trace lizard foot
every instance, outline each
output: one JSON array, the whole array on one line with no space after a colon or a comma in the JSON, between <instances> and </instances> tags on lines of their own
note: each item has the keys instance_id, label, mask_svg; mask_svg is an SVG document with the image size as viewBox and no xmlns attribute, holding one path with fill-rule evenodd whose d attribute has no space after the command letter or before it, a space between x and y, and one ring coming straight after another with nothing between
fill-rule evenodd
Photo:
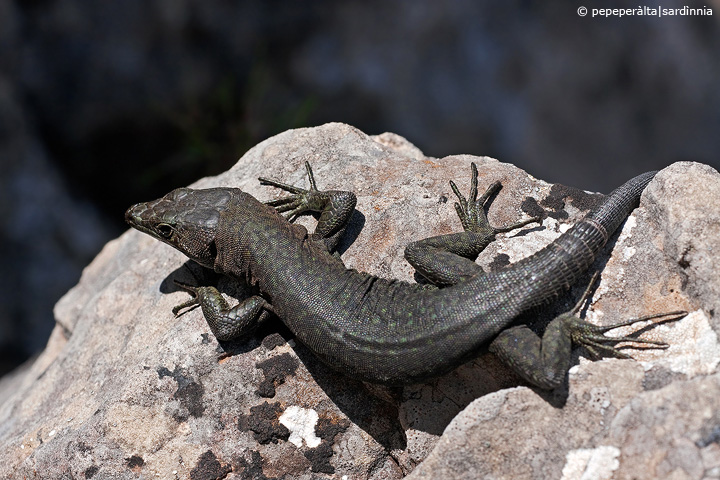
<instances>
[{"instance_id":1,"label":"lizard foot","mask_svg":"<svg viewBox=\"0 0 720 480\"><path fill-rule=\"evenodd\" d=\"M327 194L318 190L316 184L312 170L309 162L305 162L305 165L310 185L310 189L305 189L267 178L259 177L261 185L273 186L294 194L287 197L265 202L264 203L275 208L280 213L288 212L287 217L288 221L292 222L300 215L308 211L322 211L327 201Z\"/></svg>"},{"instance_id":2,"label":"lizard foot","mask_svg":"<svg viewBox=\"0 0 720 480\"><path fill-rule=\"evenodd\" d=\"M191 294L191 298L180 304L172 308L172 313L177 317L178 317L196 307L201 305L200 300L201 295L199 291L201 287L195 287L191 285L181 282L177 280L173 280L176 285ZM180 313L184 308L189 308L184 312Z\"/></svg>"},{"instance_id":3,"label":"lizard foot","mask_svg":"<svg viewBox=\"0 0 720 480\"><path fill-rule=\"evenodd\" d=\"M675 311L666 313L660 313L603 326L598 326L574 316L563 316L564 326L568 330L573 342L582 345L595 357L600 357L599 349L612 357L627 359L632 357L619 350L616 344L624 342L628 342L652 345L652 348L659 348L664 349L670 347L665 342L638 338L632 335L617 337L607 337L604 333L615 328L632 325L641 322L663 317L669 317L664 321L674 321L684 317L689 313L685 311Z\"/></svg>"},{"instance_id":4,"label":"lizard foot","mask_svg":"<svg viewBox=\"0 0 720 480\"><path fill-rule=\"evenodd\" d=\"M620 327L633 325L637 323L664 317L668 317L663 321L673 321L681 319L687 315L688 311L677 311L654 314L635 319L623 321L604 326L594 325L584 320L578 315L584 303L588 299L593 286L599 277L599 272L596 271L581 298L572 310L558 317L562 322L573 343L584 346L594 357L600 357L600 351L610 356L626 359L632 358L618 349L617 344L624 342L629 342L650 345L654 348L664 349L670 347L666 343L658 341L638 338L632 334L627 336L615 337L609 337L604 334L610 330Z\"/></svg>"},{"instance_id":5,"label":"lizard foot","mask_svg":"<svg viewBox=\"0 0 720 480\"><path fill-rule=\"evenodd\" d=\"M198 306L202 308L203 314L212 332L219 341L226 341L239 339L251 332L262 322L266 319L273 310L271 305L265 301L262 297L254 295L243 300L232 309L215 287L196 287L174 280L175 284L192 295L190 299L175 307L171 310L176 317L182 315L178 313L184 308Z\"/></svg>"},{"instance_id":6,"label":"lizard foot","mask_svg":"<svg viewBox=\"0 0 720 480\"><path fill-rule=\"evenodd\" d=\"M494 227L489 224L486 211L486 204L489 198L502 188L501 183L497 181L490 185L482 196L478 199L478 171L474 161L471 165L471 187L468 200L463 196L454 182L450 181L451 188L459 200L454 204L457 213L461 221L464 230L488 236L493 236L498 233L507 232L531 223L540 222L540 217L535 217L509 225L501 227Z\"/></svg>"}]
</instances>

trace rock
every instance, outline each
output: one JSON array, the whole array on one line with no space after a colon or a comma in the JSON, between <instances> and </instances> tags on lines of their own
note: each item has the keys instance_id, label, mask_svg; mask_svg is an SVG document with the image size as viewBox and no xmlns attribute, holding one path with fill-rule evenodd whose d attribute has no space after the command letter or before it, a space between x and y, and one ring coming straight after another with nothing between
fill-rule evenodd
<instances>
[{"instance_id":1,"label":"rock","mask_svg":"<svg viewBox=\"0 0 720 480\"><path fill-rule=\"evenodd\" d=\"M81 280L55 307L56 327L43 354L23 371L0 381L0 477L93 478L401 478L410 473L412 478L579 478L581 474L645 478L679 475L696 478L720 466L716 367L720 356L715 330L717 255L712 255L718 212L706 206L719 199L720 176L708 166L681 162L661 172L644 193L641 204L592 267L603 272L586 317L600 323L680 309L693 312L680 321L643 329L643 336L668 342L668 350L629 350L636 360L579 361L570 373L568 388L547 394L524 386L490 354L479 358L434 381L401 389L373 388L339 374L321 363L276 321L242 342L217 344L198 308L175 319L170 309L188 298L171 280L214 281L175 250L133 230L110 242L85 270ZM342 250L346 265L382 276L411 280L414 274L402 257L403 246L415 239L459 230L448 179L468 193L471 161L478 163L480 189L499 179L504 185L490 207L490 222L501 226L545 211L544 223L502 235L478 259L487 270L519 260L555 238L602 197L575 189L543 183L513 166L490 158L461 155L439 159L426 157L405 139L391 133L370 137L347 125L329 124L320 127L288 131L256 145L227 173L198 181L194 187L237 186L264 200L282 195L256 182L260 174L304 187L304 161L311 162L320 189L352 189L358 196L357 211ZM554 305L533 315L544 321L574 305L590 276ZM243 295L243 288L220 278L220 291L236 298ZM688 193L702 188L703 197Z\"/></svg>"}]
</instances>

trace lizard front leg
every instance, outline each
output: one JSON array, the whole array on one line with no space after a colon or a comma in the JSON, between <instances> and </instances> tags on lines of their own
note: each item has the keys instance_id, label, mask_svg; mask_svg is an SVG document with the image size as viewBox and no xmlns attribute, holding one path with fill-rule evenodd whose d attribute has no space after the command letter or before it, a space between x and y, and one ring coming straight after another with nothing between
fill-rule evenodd
<instances>
[{"instance_id":1,"label":"lizard front leg","mask_svg":"<svg viewBox=\"0 0 720 480\"><path fill-rule=\"evenodd\" d=\"M329 251L334 251L347 226L356 205L356 196L353 192L335 190L321 191L317 189L313 173L309 162L305 162L306 169L310 185L310 189L305 189L262 177L259 178L261 185L273 186L292 193L289 197L282 198L264 203L275 208L278 212L283 213L287 212L287 218L291 223L299 216L308 212L316 212L320 214L313 236L323 242Z\"/></svg>"},{"instance_id":2,"label":"lizard front leg","mask_svg":"<svg viewBox=\"0 0 720 480\"><path fill-rule=\"evenodd\" d=\"M541 338L527 326L518 326L502 331L490 345L488 349L530 383L544 389L553 389L562 384L570 363L572 343L582 345L597 358L599 349L611 357L624 358L632 358L618 349L617 344L623 342L648 344L656 348L665 348L669 346L662 342L637 338L633 336L612 337L604 336L605 332L619 327L633 325L637 323L658 318L669 317L664 321L675 321L688 314L684 311L678 311L656 314L603 326L596 326L582 319L578 315L583 305L590 295L593 286L599 275L596 271L582 297L572 310L558 316L550 322Z\"/></svg>"},{"instance_id":3,"label":"lizard front leg","mask_svg":"<svg viewBox=\"0 0 720 480\"><path fill-rule=\"evenodd\" d=\"M214 336L220 341L228 341L242 338L256 329L259 324L267 318L272 310L272 306L261 297L256 295L248 297L231 309L216 287L195 287L175 280L176 285L190 293L192 298L173 308L172 311L177 317L182 309L199 305L208 324Z\"/></svg>"},{"instance_id":4,"label":"lizard front leg","mask_svg":"<svg viewBox=\"0 0 720 480\"><path fill-rule=\"evenodd\" d=\"M494 182L479 199L478 195L478 173L476 165L471 163L471 188L468 200L463 196L454 182L450 180L450 185L458 200L454 205L465 232L436 236L410 243L405 250L405 258L418 272L436 285L443 286L453 285L483 272L480 266L475 263L478 254L493 241L498 233L507 232L534 222L539 222L539 218L533 218L502 227L494 227L489 224L486 212L488 201L501 187L500 182Z\"/></svg>"}]
</instances>

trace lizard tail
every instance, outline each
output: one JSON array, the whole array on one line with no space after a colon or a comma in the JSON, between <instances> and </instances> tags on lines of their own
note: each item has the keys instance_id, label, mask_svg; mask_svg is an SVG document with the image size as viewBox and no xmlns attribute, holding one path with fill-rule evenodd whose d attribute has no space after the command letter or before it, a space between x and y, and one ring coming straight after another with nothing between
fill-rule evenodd
<instances>
[{"instance_id":1,"label":"lizard tail","mask_svg":"<svg viewBox=\"0 0 720 480\"><path fill-rule=\"evenodd\" d=\"M546 303L568 289L583 275L594 261L597 254L619 226L639 203L640 195L657 172L649 172L631 179L608 195L600 205L590 212L580 221L553 242L531 256L517 262L502 270L485 275L480 281L478 292L486 289L497 292L504 291L499 297L503 299L504 307L512 317L526 310ZM480 292L479 296L486 296Z\"/></svg>"},{"instance_id":2,"label":"lizard tail","mask_svg":"<svg viewBox=\"0 0 720 480\"><path fill-rule=\"evenodd\" d=\"M586 220L600 223L610 235L611 235L639 203L640 197L645 188L658 172L656 171L650 171L635 177L616 189L608 195L604 202L587 215Z\"/></svg>"}]
</instances>

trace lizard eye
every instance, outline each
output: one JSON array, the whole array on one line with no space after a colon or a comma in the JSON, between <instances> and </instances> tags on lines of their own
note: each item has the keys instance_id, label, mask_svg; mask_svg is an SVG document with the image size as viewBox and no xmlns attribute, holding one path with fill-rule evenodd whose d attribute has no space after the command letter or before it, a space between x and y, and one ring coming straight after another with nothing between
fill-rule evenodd
<instances>
[{"instance_id":1,"label":"lizard eye","mask_svg":"<svg viewBox=\"0 0 720 480\"><path fill-rule=\"evenodd\" d=\"M169 238L172 236L173 230L172 228L169 224L163 223L157 225L157 230L160 235L164 238Z\"/></svg>"}]
</instances>

